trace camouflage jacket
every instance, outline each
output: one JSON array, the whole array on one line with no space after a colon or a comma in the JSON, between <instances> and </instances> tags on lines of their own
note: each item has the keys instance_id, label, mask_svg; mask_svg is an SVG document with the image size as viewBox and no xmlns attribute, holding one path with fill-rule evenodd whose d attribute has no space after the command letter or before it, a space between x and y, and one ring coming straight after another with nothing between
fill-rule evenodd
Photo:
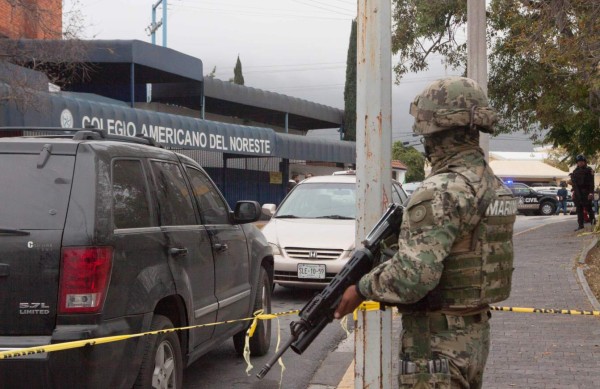
<instances>
[{"instance_id":1,"label":"camouflage jacket","mask_svg":"<svg viewBox=\"0 0 600 389\"><path fill-rule=\"evenodd\" d=\"M411 304L420 300L438 285L444 268L444 261L457 239L471 233L475 226L470 224L472 217L477 211L478 200L476 194L463 176L455 173L437 173L433 172L413 194L405 210L399 237L399 250L391 260L383 263L361 278L358 285L361 294L368 299L399 304ZM445 161L449 165L461 165L476 173L482 171L486 166L482 153L478 150L469 150L457 154Z\"/></svg>"}]
</instances>

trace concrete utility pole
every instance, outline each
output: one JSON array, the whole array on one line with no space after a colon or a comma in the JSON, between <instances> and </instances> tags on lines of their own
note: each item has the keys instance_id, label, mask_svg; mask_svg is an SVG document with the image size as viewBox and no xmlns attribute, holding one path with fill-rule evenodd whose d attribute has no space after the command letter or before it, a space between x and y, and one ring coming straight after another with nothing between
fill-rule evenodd
<instances>
[{"instance_id":1,"label":"concrete utility pole","mask_svg":"<svg viewBox=\"0 0 600 389\"><path fill-rule=\"evenodd\" d=\"M154 4L152 6L152 20L151 25L146 28L148 35L151 35L152 44L156 44L156 32L162 25L163 31L163 36L162 34L163 41L162 46L167 48L167 0L159 0ZM162 2L162 10L163 18L158 22L156 22L156 10Z\"/></svg>"},{"instance_id":2,"label":"concrete utility pole","mask_svg":"<svg viewBox=\"0 0 600 389\"><path fill-rule=\"evenodd\" d=\"M360 247L362 240L380 217L391 200L391 73L391 0L358 0L357 37L357 80L356 161L357 195L356 246ZM355 388L392 388L392 363L391 358L392 320L391 309L384 311L359 311L357 326L355 333Z\"/></svg>"},{"instance_id":3,"label":"concrete utility pole","mask_svg":"<svg viewBox=\"0 0 600 389\"><path fill-rule=\"evenodd\" d=\"M154 4L152 6L152 21L150 25L146 28L146 32L151 36L152 45L156 45L156 32L162 25L162 36L163 40L162 45L163 47L167 47L167 0L159 0ZM146 98L147 102L152 102L152 84L146 84ZM158 7L162 2L162 11L163 17L157 24L156 19L156 11ZM204 98L203 96L202 109L202 117L204 120Z\"/></svg>"},{"instance_id":4,"label":"concrete utility pole","mask_svg":"<svg viewBox=\"0 0 600 389\"><path fill-rule=\"evenodd\" d=\"M486 23L485 0L468 0L467 5L467 52L468 56L467 63L467 76L477 82L487 94L487 80L488 76L487 67L486 36ZM480 133L480 145L484 151L486 160L489 160L489 134L485 133Z\"/></svg>"}]
</instances>

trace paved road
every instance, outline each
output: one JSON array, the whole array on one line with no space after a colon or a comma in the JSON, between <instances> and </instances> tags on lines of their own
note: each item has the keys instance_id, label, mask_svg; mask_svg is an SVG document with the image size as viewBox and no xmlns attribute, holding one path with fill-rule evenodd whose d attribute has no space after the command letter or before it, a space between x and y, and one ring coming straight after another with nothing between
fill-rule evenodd
<instances>
[{"instance_id":1,"label":"paved road","mask_svg":"<svg viewBox=\"0 0 600 389\"><path fill-rule=\"evenodd\" d=\"M484 387L493 389L514 388L598 388L600 380L600 363L598 359L600 323L597 317L544 314L520 314L508 312L495 312L491 321L492 335L492 347L484 378ZM515 236L515 267L511 297L499 305L564 309L593 309L578 281L575 270L582 249L589 244L590 237L573 232L577 226L576 217L572 215L571 220L560 223L549 224L539 229ZM586 230L591 230L588 223Z\"/></svg>"},{"instance_id":2,"label":"paved road","mask_svg":"<svg viewBox=\"0 0 600 389\"><path fill-rule=\"evenodd\" d=\"M576 215L569 215L547 216L525 216L521 215L517 216L517 220L514 227L515 235L529 230L534 228L538 228L545 225L557 223L561 222L565 222L565 226L573 225L574 230L577 226Z\"/></svg>"},{"instance_id":3,"label":"paved road","mask_svg":"<svg viewBox=\"0 0 600 389\"><path fill-rule=\"evenodd\" d=\"M250 376L245 374L246 364L244 359L236 355L232 342L227 342L201 358L184 371L184 388L188 389L199 388L258 388L264 389L279 388L279 382L281 369L277 364L263 380L258 380L255 376L275 351L275 347L277 343L277 325L274 321L272 331L271 354L265 357L254 357L250 360L254 366ZM330 351L335 348L345 335L339 325L330 325L323 331L319 337L303 355L299 356L290 350L283 357L286 369L281 387L288 389L303 389L307 387L310 379ZM273 313L302 308L305 304L317 291L313 290L290 289L277 286L274 291L272 305ZM280 319L281 333L281 344L289 337L289 324L297 315L283 317Z\"/></svg>"}]
</instances>

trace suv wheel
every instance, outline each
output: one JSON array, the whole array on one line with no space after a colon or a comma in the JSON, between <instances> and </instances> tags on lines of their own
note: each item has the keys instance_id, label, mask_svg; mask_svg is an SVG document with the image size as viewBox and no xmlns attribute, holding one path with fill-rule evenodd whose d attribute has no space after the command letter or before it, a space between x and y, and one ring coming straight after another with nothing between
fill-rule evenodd
<instances>
[{"instance_id":1,"label":"suv wheel","mask_svg":"<svg viewBox=\"0 0 600 389\"><path fill-rule=\"evenodd\" d=\"M271 320L259 320L257 326L256 330L249 342L250 352L252 356L263 356L269 351L271 338ZM253 312L262 308L265 313L271 313L271 295L273 287L265 268L261 266L259 277L259 287L255 298ZM244 329L233 336L233 341L236 352L243 356L245 340L247 329Z\"/></svg>"},{"instance_id":2,"label":"suv wheel","mask_svg":"<svg viewBox=\"0 0 600 389\"><path fill-rule=\"evenodd\" d=\"M147 339L141 367L134 388L155 388L160 389L164 388L181 389L182 387L183 371L181 349L179 339L175 332L169 332L156 335L151 335L143 338ZM172 322L166 317L159 315L155 315L152 320L151 331L173 328Z\"/></svg>"},{"instance_id":3,"label":"suv wheel","mask_svg":"<svg viewBox=\"0 0 600 389\"><path fill-rule=\"evenodd\" d=\"M547 202L542 203L540 207L540 212L542 215L549 216L554 214L556 209L556 205L549 201L545 201Z\"/></svg>"}]
</instances>

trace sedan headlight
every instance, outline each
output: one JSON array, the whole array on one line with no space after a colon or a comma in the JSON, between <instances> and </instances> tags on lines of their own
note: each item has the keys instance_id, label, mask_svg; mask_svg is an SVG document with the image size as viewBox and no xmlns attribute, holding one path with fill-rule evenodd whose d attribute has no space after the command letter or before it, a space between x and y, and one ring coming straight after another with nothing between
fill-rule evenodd
<instances>
[{"instance_id":1,"label":"sedan headlight","mask_svg":"<svg viewBox=\"0 0 600 389\"><path fill-rule=\"evenodd\" d=\"M271 247L273 252L273 255L282 255L282 252L280 248L277 244L268 242Z\"/></svg>"}]
</instances>

